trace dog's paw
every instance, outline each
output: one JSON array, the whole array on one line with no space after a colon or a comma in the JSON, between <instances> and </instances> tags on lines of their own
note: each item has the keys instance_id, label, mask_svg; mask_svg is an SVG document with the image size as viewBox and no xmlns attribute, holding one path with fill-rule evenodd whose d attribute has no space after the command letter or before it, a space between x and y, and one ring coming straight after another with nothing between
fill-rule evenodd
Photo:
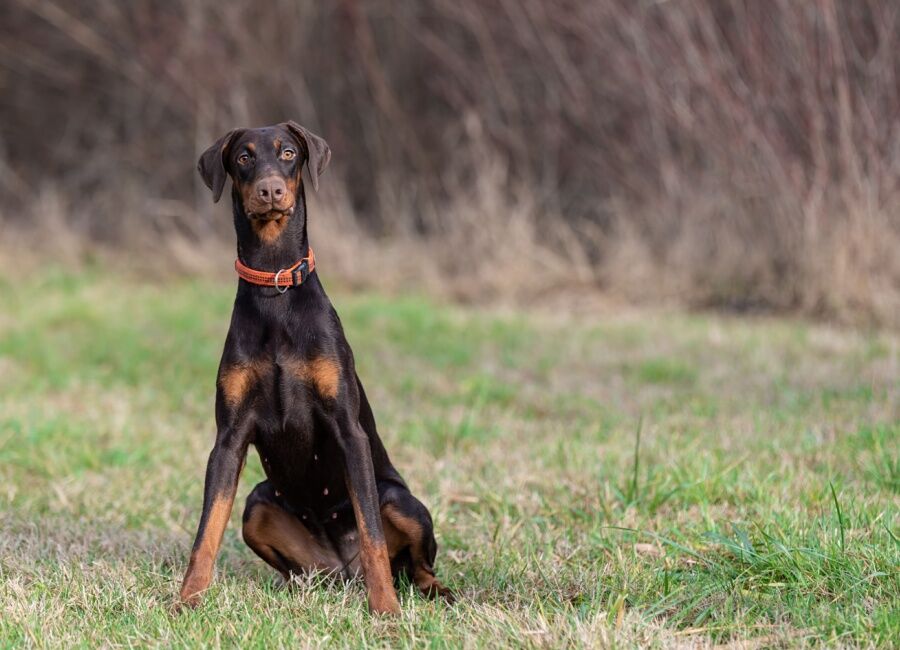
<instances>
[{"instance_id":1,"label":"dog's paw","mask_svg":"<svg viewBox=\"0 0 900 650\"><path fill-rule=\"evenodd\" d=\"M430 577L428 580L419 583L419 589L423 596L429 599L435 600L440 599L449 605L453 605L457 599L453 591L445 586L434 577Z\"/></svg>"},{"instance_id":2,"label":"dog's paw","mask_svg":"<svg viewBox=\"0 0 900 650\"><path fill-rule=\"evenodd\" d=\"M444 601L446 604L451 605L455 604L457 602L457 598L452 590L442 585L438 584L437 593L437 597Z\"/></svg>"},{"instance_id":3,"label":"dog's paw","mask_svg":"<svg viewBox=\"0 0 900 650\"><path fill-rule=\"evenodd\" d=\"M179 613L185 609L194 609L201 603L203 593L205 589L187 582L182 588L180 592L178 601L173 605L173 613Z\"/></svg>"},{"instance_id":4,"label":"dog's paw","mask_svg":"<svg viewBox=\"0 0 900 650\"><path fill-rule=\"evenodd\" d=\"M401 613L399 601L395 592L392 590L389 592L385 592L381 594L377 594L370 593L368 599L369 609L372 614L393 616Z\"/></svg>"},{"instance_id":5,"label":"dog's paw","mask_svg":"<svg viewBox=\"0 0 900 650\"><path fill-rule=\"evenodd\" d=\"M179 615L187 610L195 609L200 604L201 600L200 594L195 594L186 598L181 596L171 605L170 610L171 614L175 616Z\"/></svg>"}]
</instances>

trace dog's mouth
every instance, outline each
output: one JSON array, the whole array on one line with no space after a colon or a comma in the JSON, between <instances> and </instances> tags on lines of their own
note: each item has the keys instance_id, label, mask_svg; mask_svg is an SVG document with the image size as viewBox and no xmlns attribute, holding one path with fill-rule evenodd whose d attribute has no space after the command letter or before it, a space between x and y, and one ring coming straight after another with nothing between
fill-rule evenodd
<instances>
[{"instance_id":1,"label":"dog's mouth","mask_svg":"<svg viewBox=\"0 0 900 650\"><path fill-rule=\"evenodd\" d=\"M294 212L294 208L292 205L290 208L282 209L273 209L262 212L249 212L248 216L251 220L258 221L276 221L288 216L292 216Z\"/></svg>"}]
</instances>

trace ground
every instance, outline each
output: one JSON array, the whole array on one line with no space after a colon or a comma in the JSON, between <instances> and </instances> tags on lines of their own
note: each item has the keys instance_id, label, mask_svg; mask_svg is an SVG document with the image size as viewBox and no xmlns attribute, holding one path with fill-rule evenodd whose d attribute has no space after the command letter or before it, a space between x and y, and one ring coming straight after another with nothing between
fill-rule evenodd
<instances>
[{"instance_id":1,"label":"ground","mask_svg":"<svg viewBox=\"0 0 900 650\"><path fill-rule=\"evenodd\" d=\"M199 515L205 460L213 439L214 376L228 321L235 281L127 284L90 272L71 275L61 272L0 287L0 646L170 646L313 647L698 646L721 644L755 647L815 645L891 646L900 636L900 335L882 331L853 331L789 320L605 309L593 316L445 306L422 298L332 292L394 463L434 515L439 546L437 574L459 593L457 606L428 602L402 588L402 617L382 620L366 613L362 587L309 578L287 587L239 539L239 507L261 472L255 452L248 461L212 587L198 610L171 613Z\"/></svg>"}]
</instances>

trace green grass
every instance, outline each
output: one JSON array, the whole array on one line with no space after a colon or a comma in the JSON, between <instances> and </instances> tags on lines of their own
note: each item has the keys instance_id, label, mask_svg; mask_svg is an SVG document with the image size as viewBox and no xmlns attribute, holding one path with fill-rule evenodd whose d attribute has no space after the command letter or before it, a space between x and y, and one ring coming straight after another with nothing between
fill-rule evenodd
<instances>
[{"instance_id":1,"label":"green grass","mask_svg":"<svg viewBox=\"0 0 900 650\"><path fill-rule=\"evenodd\" d=\"M891 646L900 638L900 336L887 332L859 332L781 320L647 312L586 317L462 309L411 297L336 294L335 299L393 461L435 516L439 544L438 573L461 597L453 608L402 591L403 616L392 621L367 615L362 587L312 578L285 589L240 540L237 508L224 542L216 579L201 608L174 617L171 612L199 514L205 459L213 437L214 376L228 321L234 282L124 285L88 273L49 282L0 283L0 646L310 646L341 647L658 646L744 643L753 647L818 645ZM241 480L241 497L262 474L254 453Z\"/></svg>"}]
</instances>

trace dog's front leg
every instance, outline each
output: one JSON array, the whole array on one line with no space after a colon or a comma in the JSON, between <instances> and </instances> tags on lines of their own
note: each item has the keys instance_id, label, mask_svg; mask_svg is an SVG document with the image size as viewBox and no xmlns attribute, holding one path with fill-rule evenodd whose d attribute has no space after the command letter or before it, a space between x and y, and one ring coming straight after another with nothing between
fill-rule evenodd
<instances>
[{"instance_id":1,"label":"dog's front leg","mask_svg":"<svg viewBox=\"0 0 900 650\"><path fill-rule=\"evenodd\" d=\"M230 428L219 432L207 465L202 513L191 555L180 593L181 603L192 606L198 604L202 593L209 586L222 537L231 513L239 477L245 461L249 440L247 432Z\"/></svg>"},{"instance_id":2,"label":"dog's front leg","mask_svg":"<svg viewBox=\"0 0 900 650\"><path fill-rule=\"evenodd\" d=\"M383 531L376 481L368 437L356 419L342 422L338 434L343 453L346 481L358 528L360 557L367 589L370 610L376 613L395 614L400 612L399 602L393 582L388 551Z\"/></svg>"}]
</instances>

